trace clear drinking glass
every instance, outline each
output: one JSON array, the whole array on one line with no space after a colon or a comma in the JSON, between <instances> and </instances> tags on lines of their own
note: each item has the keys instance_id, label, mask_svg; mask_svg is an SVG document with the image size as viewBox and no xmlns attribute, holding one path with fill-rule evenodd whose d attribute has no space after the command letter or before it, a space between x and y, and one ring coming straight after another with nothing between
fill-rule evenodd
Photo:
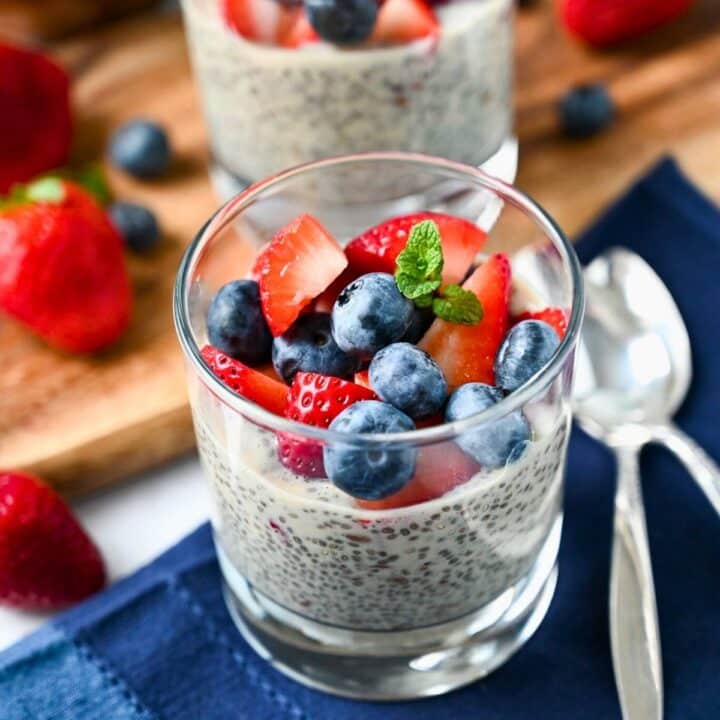
<instances>
[{"instance_id":1,"label":"clear drinking glass","mask_svg":"<svg viewBox=\"0 0 720 720\"><path fill-rule=\"evenodd\" d=\"M319 43L300 49L288 49L248 41L229 28L221 13L221 0L182 0L187 37L208 129L214 174L221 189L242 186L294 165L337 155L371 151L410 151L428 153L477 166L494 154L511 132L512 119L513 25L513 0L466 0L436 7L440 23L439 39L429 38L394 47L345 48Z\"/></svg>"},{"instance_id":2,"label":"clear drinking glass","mask_svg":"<svg viewBox=\"0 0 720 720\"><path fill-rule=\"evenodd\" d=\"M213 529L230 612L248 642L282 671L307 684L347 696L378 699L409 698L442 693L483 676L506 660L534 632L547 610L556 583L556 560L561 531L564 466L571 417L570 398L574 353L583 311L582 281L577 258L564 236L544 211L525 195L474 168L431 157L401 153L377 153L330 159L288 170L250 187L219 210L191 243L179 271L175 299L175 318L188 369L189 389L200 455L213 498ZM490 231L488 249L512 254L515 304L524 308L562 307L569 317L567 334L549 364L526 384L487 411L462 421L395 435L353 436L299 424L272 414L238 396L213 376L198 352L207 340L205 318L210 298L223 283L245 274L254 251L300 212L312 212L341 243L389 216L428 208L465 218ZM478 471L473 478L436 499L407 507L381 510L364 508L324 480L306 480L291 473L277 459L277 436L353 448L364 453L412 452L433 482L452 488L460 438L488 432L493 425L514 411L524 413L532 428L532 438L520 456L501 469Z\"/></svg>"}]
</instances>

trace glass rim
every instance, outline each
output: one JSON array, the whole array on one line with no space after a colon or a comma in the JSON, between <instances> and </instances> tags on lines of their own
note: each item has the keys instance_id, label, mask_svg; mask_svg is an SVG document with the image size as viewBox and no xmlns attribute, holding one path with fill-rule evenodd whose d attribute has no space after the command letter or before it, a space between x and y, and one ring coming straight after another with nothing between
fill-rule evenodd
<instances>
[{"instance_id":1,"label":"glass rim","mask_svg":"<svg viewBox=\"0 0 720 720\"><path fill-rule=\"evenodd\" d=\"M173 298L173 315L177 334L184 353L207 388L222 401L243 416L268 429L323 442L359 445L415 444L424 445L453 439L477 427L489 424L521 408L546 389L562 369L579 336L585 303L582 272L579 260L572 245L552 217L527 194L475 167L438 157L417 153L391 151L361 153L332 157L306 163L281 171L254 183L219 207L197 233L184 252L176 277ZM234 216L264 191L277 184L308 172L365 161L363 162L393 161L434 167L471 177L529 215L560 252L564 265L569 268L572 294L572 306L566 334L547 364L520 387L489 408L467 418L430 427L395 433L352 434L311 426L277 415L234 392L214 375L201 355L190 325L188 303L188 280L205 245Z\"/></svg>"}]
</instances>

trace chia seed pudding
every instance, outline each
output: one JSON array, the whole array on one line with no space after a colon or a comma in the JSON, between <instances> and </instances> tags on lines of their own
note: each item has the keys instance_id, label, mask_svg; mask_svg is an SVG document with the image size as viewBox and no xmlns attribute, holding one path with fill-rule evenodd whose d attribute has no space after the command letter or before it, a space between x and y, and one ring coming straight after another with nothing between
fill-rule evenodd
<instances>
[{"instance_id":1,"label":"chia seed pudding","mask_svg":"<svg viewBox=\"0 0 720 720\"><path fill-rule=\"evenodd\" d=\"M478 472L471 480L433 501L398 509L371 511L356 507L353 499L326 481L307 482L278 463L275 434L237 415L230 416L208 390L199 384L193 407L200 456L213 493L215 538L226 560L260 593L283 607L320 622L357 630L402 630L450 621L483 607L525 577L547 542L558 537L551 531L561 520L562 480L569 423L569 408L558 415L543 405L527 409L534 435L520 459L499 470Z\"/></svg>"},{"instance_id":2,"label":"chia seed pudding","mask_svg":"<svg viewBox=\"0 0 720 720\"><path fill-rule=\"evenodd\" d=\"M511 123L512 39L512 0L466 0L435 8L441 28L438 38L426 38L395 47L347 49L321 42L292 50L250 42L231 30L221 16L218 0L182 0L189 44L203 103L214 160L239 179L256 180L293 165L330 156L375 150L401 150L421 152L477 165L492 155L509 134Z\"/></svg>"}]
</instances>

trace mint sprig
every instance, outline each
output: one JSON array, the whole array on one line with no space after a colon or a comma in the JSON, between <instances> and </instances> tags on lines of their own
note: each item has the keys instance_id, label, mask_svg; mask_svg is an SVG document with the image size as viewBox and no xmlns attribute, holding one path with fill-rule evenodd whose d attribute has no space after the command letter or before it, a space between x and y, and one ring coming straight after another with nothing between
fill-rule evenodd
<instances>
[{"instance_id":1,"label":"mint sprig","mask_svg":"<svg viewBox=\"0 0 720 720\"><path fill-rule=\"evenodd\" d=\"M431 308L436 316L449 322L468 325L477 325L483 318L483 307L475 294L455 284L448 285L441 289L442 273L444 262L440 232L437 224L431 220L425 220L414 225L411 230L405 248L398 256L396 262L395 278L398 288L403 295L414 302L418 308Z\"/></svg>"}]
</instances>

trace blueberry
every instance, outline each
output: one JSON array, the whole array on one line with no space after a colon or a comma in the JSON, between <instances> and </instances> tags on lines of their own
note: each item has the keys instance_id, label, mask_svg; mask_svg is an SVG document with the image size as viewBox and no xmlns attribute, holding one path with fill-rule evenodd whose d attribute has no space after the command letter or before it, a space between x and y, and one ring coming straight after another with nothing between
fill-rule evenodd
<instances>
[{"instance_id":1,"label":"blueberry","mask_svg":"<svg viewBox=\"0 0 720 720\"><path fill-rule=\"evenodd\" d=\"M300 317L285 334L273 340L272 359L276 371L288 384L292 383L293 378L297 371L320 373L346 379L350 379L359 368L358 359L343 352L337 345L331 334L331 316L327 313L311 313Z\"/></svg>"},{"instance_id":2,"label":"blueberry","mask_svg":"<svg viewBox=\"0 0 720 720\"><path fill-rule=\"evenodd\" d=\"M261 308L258 284L252 280L236 280L228 283L218 290L210 305L207 321L208 336L211 344L223 352L240 361L249 364L259 364L269 359L272 343L272 338Z\"/></svg>"},{"instance_id":3,"label":"blueberry","mask_svg":"<svg viewBox=\"0 0 720 720\"><path fill-rule=\"evenodd\" d=\"M484 424L476 429L465 432L456 439L457 444L485 468L492 469L500 467L519 458L530 438L530 427L521 411L517 410L489 424ZM445 413L445 420L450 422L467 418L482 412L502 399L503 395L499 389L482 383L469 383L460 386L450 396Z\"/></svg>"},{"instance_id":4,"label":"blueberry","mask_svg":"<svg viewBox=\"0 0 720 720\"><path fill-rule=\"evenodd\" d=\"M323 447L323 460L328 477L338 488L355 497L370 500L380 499L396 493L406 485L414 474L417 455L417 449L407 444L394 446L387 444L371 447L341 442L334 442ZM413 421L405 414L388 404L372 400L356 402L341 412L330 424L330 430L349 434L392 433L409 431L415 429Z\"/></svg>"},{"instance_id":5,"label":"blueberry","mask_svg":"<svg viewBox=\"0 0 720 720\"><path fill-rule=\"evenodd\" d=\"M109 151L110 157L113 163L130 174L139 178L152 178L163 174L169 167L171 155L169 141L166 133L162 127L155 123L147 120L133 120L120 127L111 138Z\"/></svg>"},{"instance_id":6,"label":"blueberry","mask_svg":"<svg viewBox=\"0 0 720 720\"><path fill-rule=\"evenodd\" d=\"M600 84L588 84L576 87L568 91L561 100L559 108L561 126L566 135L576 138L586 138L595 135L610 125L615 115L615 107L611 97L606 87Z\"/></svg>"},{"instance_id":7,"label":"blueberry","mask_svg":"<svg viewBox=\"0 0 720 720\"><path fill-rule=\"evenodd\" d=\"M160 232L156 217L149 209L141 205L129 202L114 202L108 209L108 214L113 224L121 235L129 249L138 253L148 252L156 247L160 239Z\"/></svg>"},{"instance_id":8,"label":"blueberry","mask_svg":"<svg viewBox=\"0 0 720 720\"><path fill-rule=\"evenodd\" d=\"M361 42L371 34L376 22L378 10L377 0L305 0L305 6L308 20L317 33L324 39L332 43L343 44L349 44Z\"/></svg>"},{"instance_id":9,"label":"blueberry","mask_svg":"<svg viewBox=\"0 0 720 720\"><path fill-rule=\"evenodd\" d=\"M369 368L370 382L375 392L386 402L401 410L415 420L432 415L440 411L447 397L448 385L442 371L429 354L414 345L404 342L389 345L378 352L371 361Z\"/></svg>"},{"instance_id":10,"label":"blueberry","mask_svg":"<svg viewBox=\"0 0 720 720\"><path fill-rule=\"evenodd\" d=\"M497 385L507 392L516 390L540 370L551 359L561 341L555 330L547 323L537 320L525 320L514 326L505 337L497 353L494 366Z\"/></svg>"},{"instance_id":11,"label":"blueberry","mask_svg":"<svg viewBox=\"0 0 720 720\"><path fill-rule=\"evenodd\" d=\"M370 273L357 278L341 291L332 309L332 333L339 347L346 352L356 355L362 359L368 359L383 347L402 338L411 324L414 304L401 294L392 275L384 273Z\"/></svg>"},{"instance_id":12,"label":"blueberry","mask_svg":"<svg viewBox=\"0 0 720 720\"><path fill-rule=\"evenodd\" d=\"M401 339L402 341L414 344L420 341L432 323L435 317L432 308L418 308L414 305L410 326Z\"/></svg>"}]
</instances>

